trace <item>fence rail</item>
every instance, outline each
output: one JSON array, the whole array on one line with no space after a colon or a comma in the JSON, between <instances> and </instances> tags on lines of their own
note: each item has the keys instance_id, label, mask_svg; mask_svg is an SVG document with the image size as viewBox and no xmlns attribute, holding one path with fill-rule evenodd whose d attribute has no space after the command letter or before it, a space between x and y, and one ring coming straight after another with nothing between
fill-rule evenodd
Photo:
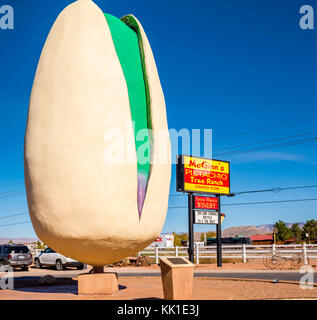
<instances>
[{"instance_id":1,"label":"fence rail","mask_svg":"<svg viewBox=\"0 0 317 320\"><path fill-rule=\"evenodd\" d=\"M286 258L290 258L295 254L302 254L306 263L308 258L311 259L317 259L317 244L302 244L274 245L222 245L222 258L242 259L245 264L248 259L262 259L269 253L276 253L276 252ZM188 258L188 247L174 247L170 248L154 247L148 248L138 254L143 255L155 259L155 263L158 264L160 256L161 257L169 258L182 256L183 257ZM216 246L208 246L202 247L196 246L194 252L195 263L199 265L200 259L209 258L215 259L217 255Z\"/></svg>"}]
</instances>

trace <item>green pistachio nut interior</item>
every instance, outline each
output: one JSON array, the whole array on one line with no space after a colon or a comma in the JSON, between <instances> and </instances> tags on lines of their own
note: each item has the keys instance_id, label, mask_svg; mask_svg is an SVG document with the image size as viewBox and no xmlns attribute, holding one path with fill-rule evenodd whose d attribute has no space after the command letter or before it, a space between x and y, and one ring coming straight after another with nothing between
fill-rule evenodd
<instances>
[{"instance_id":1,"label":"green pistachio nut interior","mask_svg":"<svg viewBox=\"0 0 317 320\"><path fill-rule=\"evenodd\" d=\"M105 14L112 37L117 55L119 59L127 85L132 120L134 125L134 129L135 143L137 155L137 164L138 188L137 193L139 216L140 218L145 197L150 171L150 141L149 130L150 126L149 103L150 101L144 61L144 57L142 43L137 24L132 16L125 16L121 20L112 15L105 13Z\"/></svg>"}]
</instances>

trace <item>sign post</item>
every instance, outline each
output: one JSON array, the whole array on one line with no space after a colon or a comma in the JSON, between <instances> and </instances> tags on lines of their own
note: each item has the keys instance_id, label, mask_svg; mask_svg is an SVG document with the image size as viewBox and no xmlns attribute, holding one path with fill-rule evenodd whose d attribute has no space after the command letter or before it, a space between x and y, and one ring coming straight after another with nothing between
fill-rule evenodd
<instances>
[{"instance_id":1,"label":"sign post","mask_svg":"<svg viewBox=\"0 0 317 320\"><path fill-rule=\"evenodd\" d=\"M193 195L192 193L188 193L188 217L189 233L188 231L189 239L189 244L188 253L190 262L194 263L194 237L193 218Z\"/></svg>"},{"instance_id":2,"label":"sign post","mask_svg":"<svg viewBox=\"0 0 317 320\"><path fill-rule=\"evenodd\" d=\"M226 161L202 158L183 155L177 156L176 179L176 188L178 192L184 192L188 193L188 206L189 246L188 250L189 260L194 264L194 228L193 224L216 224L217 240L217 266L222 267L221 229L221 216L220 195L230 195L230 164ZM197 196L192 193L215 195L215 197Z\"/></svg>"},{"instance_id":3,"label":"sign post","mask_svg":"<svg viewBox=\"0 0 317 320\"><path fill-rule=\"evenodd\" d=\"M215 196L218 198L218 224L216 225L217 243L217 267L222 267L222 250L221 237L222 239L221 232L221 212L220 197L219 195Z\"/></svg>"}]
</instances>

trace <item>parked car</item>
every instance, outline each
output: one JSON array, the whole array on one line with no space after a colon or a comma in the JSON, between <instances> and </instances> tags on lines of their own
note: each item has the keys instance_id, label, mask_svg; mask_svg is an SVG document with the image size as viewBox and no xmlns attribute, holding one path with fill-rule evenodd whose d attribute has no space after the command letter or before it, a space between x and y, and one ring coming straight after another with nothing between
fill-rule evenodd
<instances>
[{"instance_id":1,"label":"parked car","mask_svg":"<svg viewBox=\"0 0 317 320\"><path fill-rule=\"evenodd\" d=\"M84 268L84 264L75 260L72 259L54 251L54 250L50 248L46 248L45 250L38 254L34 257L34 266L39 269L43 266L55 266L57 270L63 270L65 266L66 267L75 267L79 270L81 270Z\"/></svg>"},{"instance_id":2,"label":"parked car","mask_svg":"<svg viewBox=\"0 0 317 320\"><path fill-rule=\"evenodd\" d=\"M22 244L7 244L3 245L0 245L0 266L3 265L8 265L14 268L22 268L23 271L28 271L29 267L33 262L32 255L28 247Z\"/></svg>"}]
</instances>

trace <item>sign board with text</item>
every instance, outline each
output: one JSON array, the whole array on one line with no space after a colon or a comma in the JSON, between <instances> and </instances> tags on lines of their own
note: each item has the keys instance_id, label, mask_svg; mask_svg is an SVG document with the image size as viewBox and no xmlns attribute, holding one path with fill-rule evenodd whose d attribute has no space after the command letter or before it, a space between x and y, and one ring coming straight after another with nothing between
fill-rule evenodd
<instances>
[{"instance_id":1,"label":"sign board with text","mask_svg":"<svg viewBox=\"0 0 317 320\"><path fill-rule=\"evenodd\" d=\"M217 197L196 196L195 196L194 197L194 208L197 209L214 210L218 210L219 206L219 202Z\"/></svg>"},{"instance_id":2,"label":"sign board with text","mask_svg":"<svg viewBox=\"0 0 317 320\"><path fill-rule=\"evenodd\" d=\"M225 195L230 194L230 162L218 160L182 155L178 155L177 158L177 167L176 171L177 185L177 191L198 193L211 194L223 194Z\"/></svg>"},{"instance_id":3,"label":"sign board with text","mask_svg":"<svg viewBox=\"0 0 317 320\"><path fill-rule=\"evenodd\" d=\"M195 211L194 222L196 224L218 224L218 212L216 211Z\"/></svg>"}]
</instances>

